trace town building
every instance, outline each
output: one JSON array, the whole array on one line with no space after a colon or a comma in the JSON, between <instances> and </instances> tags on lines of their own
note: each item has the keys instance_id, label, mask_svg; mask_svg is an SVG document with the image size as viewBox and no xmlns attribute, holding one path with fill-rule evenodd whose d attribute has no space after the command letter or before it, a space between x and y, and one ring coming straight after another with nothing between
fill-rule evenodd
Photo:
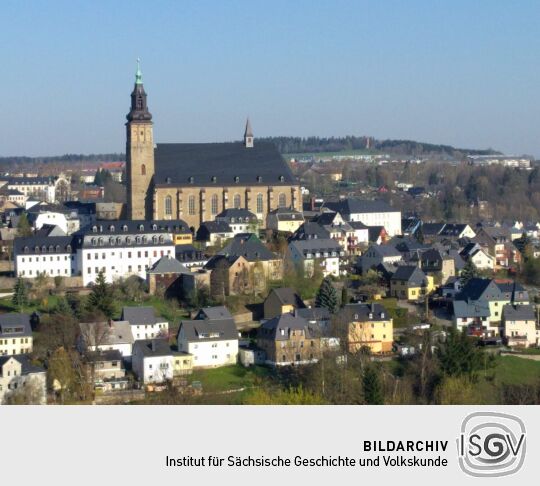
<instances>
[{"instance_id":1,"label":"town building","mask_svg":"<svg viewBox=\"0 0 540 486\"><path fill-rule=\"evenodd\" d=\"M123 358L129 360L132 354L134 340L132 332L131 325L128 321L116 321L111 320L107 321L101 321L95 322L79 323L79 329L80 331L77 344L78 349L81 353L94 352L100 351L101 352L114 350L119 351Z\"/></svg>"},{"instance_id":2,"label":"town building","mask_svg":"<svg viewBox=\"0 0 540 486\"><path fill-rule=\"evenodd\" d=\"M161 384L169 381L173 381L176 377L183 376L192 372L193 357L186 353L173 351L169 345L168 340L164 339L137 340L133 347L132 368L140 382L146 385L151 384Z\"/></svg>"},{"instance_id":3,"label":"town building","mask_svg":"<svg viewBox=\"0 0 540 486\"><path fill-rule=\"evenodd\" d=\"M317 327L310 325L306 319L290 314L283 314L263 322L257 332L257 346L266 353L266 363L275 366L282 366L306 364L317 362L321 356L321 331Z\"/></svg>"},{"instance_id":4,"label":"town building","mask_svg":"<svg viewBox=\"0 0 540 486\"><path fill-rule=\"evenodd\" d=\"M323 276L340 276L340 258L345 257L345 252L338 242L330 238L321 239L315 238L316 239L298 240L294 240L289 243L289 250L293 263L303 269L304 274L307 278L312 277L317 269L321 271Z\"/></svg>"},{"instance_id":5,"label":"town building","mask_svg":"<svg viewBox=\"0 0 540 486\"><path fill-rule=\"evenodd\" d=\"M152 306L130 307L127 306L122 308L121 320L128 322L131 327L131 333L135 341L142 339L167 338L169 331L169 325L168 321L160 316L156 316L155 310Z\"/></svg>"},{"instance_id":6,"label":"town building","mask_svg":"<svg viewBox=\"0 0 540 486\"><path fill-rule=\"evenodd\" d=\"M272 289L263 303L264 311L264 318L269 319L286 313L290 313L294 314L297 309L300 309L306 307L300 296L291 288L280 287Z\"/></svg>"},{"instance_id":7,"label":"town building","mask_svg":"<svg viewBox=\"0 0 540 486\"><path fill-rule=\"evenodd\" d=\"M503 308L503 333L509 347L520 347L539 346L540 331L538 327L536 312L532 305L524 305L506 304Z\"/></svg>"},{"instance_id":8,"label":"town building","mask_svg":"<svg viewBox=\"0 0 540 486\"><path fill-rule=\"evenodd\" d=\"M181 321L177 337L178 349L193 356L193 368L210 368L236 364L238 359L238 332L234 320L221 312L221 308L217 307L217 315L206 309L207 313L199 313L196 319Z\"/></svg>"},{"instance_id":9,"label":"town building","mask_svg":"<svg viewBox=\"0 0 540 486\"><path fill-rule=\"evenodd\" d=\"M124 367L122 354L117 350L108 350L86 353L85 360L94 390L101 392L111 392L128 389L129 384L129 380L126 375L126 371Z\"/></svg>"},{"instance_id":10,"label":"town building","mask_svg":"<svg viewBox=\"0 0 540 486\"><path fill-rule=\"evenodd\" d=\"M9 403L11 399L16 403L42 405L46 404L46 372L44 368L33 364L29 356L25 355L13 355L11 356L0 356L0 404Z\"/></svg>"},{"instance_id":11,"label":"town building","mask_svg":"<svg viewBox=\"0 0 540 486\"><path fill-rule=\"evenodd\" d=\"M390 280L390 295L399 299L411 301L417 301L421 300L435 289L433 277L425 274L421 269L416 266L406 265L400 265L395 271Z\"/></svg>"},{"instance_id":12,"label":"town building","mask_svg":"<svg viewBox=\"0 0 540 486\"><path fill-rule=\"evenodd\" d=\"M350 353L355 353L360 351L364 347L369 348L371 352L375 354L388 353L392 351L393 339L393 320L383 306L376 303L370 304L348 304L343 307L339 314L340 323L345 326L345 330L344 337L347 342L347 348Z\"/></svg>"},{"instance_id":13,"label":"town building","mask_svg":"<svg viewBox=\"0 0 540 486\"><path fill-rule=\"evenodd\" d=\"M304 223L304 217L302 212L295 209L283 208L278 208L269 212L267 216L267 221L266 228L272 230L285 233L293 233L297 231L300 226Z\"/></svg>"},{"instance_id":14,"label":"town building","mask_svg":"<svg viewBox=\"0 0 540 486\"><path fill-rule=\"evenodd\" d=\"M337 202L328 202L324 205L332 210L341 214L346 221L351 222L361 222L367 226L383 226L390 237L401 234L401 211L394 208L384 201L378 200L347 199Z\"/></svg>"},{"instance_id":15,"label":"town building","mask_svg":"<svg viewBox=\"0 0 540 486\"><path fill-rule=\"evenodd\" d=\"M33 352L33 337L31 323L31 319L28 314L20 313L9 313L5 314L0 314L0 356L27 354Z\"/></svg>"}]
</instances>

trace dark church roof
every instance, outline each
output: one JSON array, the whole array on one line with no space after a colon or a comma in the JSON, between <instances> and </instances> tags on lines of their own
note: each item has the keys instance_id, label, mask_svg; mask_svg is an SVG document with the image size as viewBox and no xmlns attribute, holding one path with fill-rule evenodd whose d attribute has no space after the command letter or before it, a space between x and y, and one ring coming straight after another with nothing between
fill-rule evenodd
<instances>
[{"instance_id":1,"label":"dark church roof","mask_svg":"<svg viewBox=\"0 0 540 486\"><path fill-rule=\"evenodd\" d=\"M294 177L287 164L281 156L274 144L266 142L255 142L253 148L246 148L242 142L222 143L175 143L157 144L155 151L155 184L163 186L170 184L176 186L196 186L251 185L291 185L296 183Z\"/></svg>"}]
</instances>

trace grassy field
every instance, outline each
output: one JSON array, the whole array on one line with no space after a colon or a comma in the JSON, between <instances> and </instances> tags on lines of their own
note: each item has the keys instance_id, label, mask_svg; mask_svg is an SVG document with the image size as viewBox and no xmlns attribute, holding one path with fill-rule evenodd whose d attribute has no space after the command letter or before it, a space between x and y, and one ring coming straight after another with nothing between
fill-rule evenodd
<instances>
[{"instance_id":1,"label":"grassy field","mask_svg":"<svg viewBox=\"0 0 540 486\"><path fill-rule=\"evenodd\" d=\"M231 366L223 367L212 369L198 370L193 372L191 376L191 381L201 381L205 393L214 393L243 388L249 388L257 385L260 380L270 374L271 370L268 368L257 366L246 368L240 365L235 365Z\"/></svg>"},{"instance_id":2,"label":"grassy field","mask_svg":"<svg viewBox=\"0 0 540 486\"><path fill-rule=\"evenodd\" d=\"M528 384L537 382L540 378L540 361L536 361L529 359L505 355L498 358L495 370L495 379L498 383L521 384Z\"/></svg>"}]
</instances>

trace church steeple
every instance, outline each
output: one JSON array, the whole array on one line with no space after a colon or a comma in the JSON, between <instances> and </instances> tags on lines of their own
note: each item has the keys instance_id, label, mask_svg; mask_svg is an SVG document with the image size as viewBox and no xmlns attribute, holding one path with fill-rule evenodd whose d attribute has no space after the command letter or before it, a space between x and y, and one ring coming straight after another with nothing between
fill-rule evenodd
<instances>
[{"instance_id":1,"label":"church steeple","mask_svg":"<svg viewBox=\"0 0 540 486\"><path fill-rule=\"evenodd\" d=\"M253 134L249 117L248 116L246 123L244 137L244 144L246 148L252 148L253 146Z\"/></svg>"},{"instance_id":2,"label":"church steeple","mask_svg":"<svg viewBox=\"0 0 540 486\"><path fill-rule=\"evenodd\" d=\"M132 121L151 122L152 116L148 110L147 103L147 95L144 89L142 79L142 73L140 69L140 60L137 58L137 69L135 77L135 84L133 92L131 94L131 107L130 111L126 117L128 121Z\"/></svg>"}]
</instances>

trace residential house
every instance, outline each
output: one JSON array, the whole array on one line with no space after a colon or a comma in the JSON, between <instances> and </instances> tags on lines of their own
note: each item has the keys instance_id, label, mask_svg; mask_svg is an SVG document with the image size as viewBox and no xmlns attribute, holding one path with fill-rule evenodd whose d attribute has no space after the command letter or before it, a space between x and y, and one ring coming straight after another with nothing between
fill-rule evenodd
<instances>
[{"instance_id":1,"label":"residential house","mask_svg":"<svg viewBox=\"0 0 540 486\"><path fill-rule=\"evenodd\" d=\"M279 255L275 254L268 249L255 234L249 233L234 235L236 236L217 254L229 257L238 257L242 256L249 264L249 268L255 274L254 278L259 282L263 282L282 279L283 273L283 260ZM259 287L264 287L264 284Z\"/></svg>"},{"instance_id":2,"label":"residential house","mask_svg":"<svg viewBox=\"0 0 540 486\"><path fill-rule=\"evenodd\" d=\"M455 260L447 254L437 249L430 249L421 253L420 258L420 267L424 273L435 276L439 282L444 285L448 280L450 278L456 276L455 267Z\"/></svg>"},{"instance_id":3,"label":"residential house","mask_svg":"<svg viewBox=\"0 0 540 486\"><path fill-rule=\"evenodd\" d=\"M198 241L202 242L207 246L220 246L233 237L234 233L230 225L224 221L206 221L201 224L197 231L196 237Z\"/></svg>"},{"instance_id":4,"label":"residential house","mask_svg":"<svg viewBox=\"0 0 540 486\"><path fill-rule=\"evenodd\" d=\"M0 356L0 404L9 403L10 399L15 399L15 395L20 395L20 401L30 404L42 405L46 404L46 372L43 367L34 365L28 355Z\"/></svg>"},{"instance_id":5,"label":"residential house","mask_svg":"<svg viewBox=\"0 0 540 486\"><path fill-rule=\"evenodd\" d=\"M497 328L490 327L490 319L491 315L488 303L483 301L459 300L453 301L453 321L454 325L459 331L466 330L467 334L482 337L494 337L498 335Z\"/></svg>"},{"instance_id":6,"label":"residential house","mask_svg":"<svg viewBox=\"0 0 540 486\"><path fill-rule=\"evenodd\" d=\"M383 306L377 303L367 304L355 303L357 304L348 304L343 307L339 314L339 318L345 326L345 334L347 342L347 348L349 352L354 353L359 351L364 347L368 347L372 353L377 354L391 352L393 343L393 320Z\"/></svg>"},{"instance_id":7,"label":"residential house","mask_svg":"<svg viewBox=\"0 0 540 486\"><path fill-rule=\"evenodd\" d=\"M160 316L156 316L154 308L150 306L132 307L125 306L122 310L121 320L129 323L131 327L131 332L134 340L161 338L167 338L169 331L169 325L168 321Z\"/></svg>"},{"instance_id":8,"label":"residential house","mask_svg":"<svg viewBox=\"0 0 540 486\"><path fill-rule=\"evenodd\" d=\"M169 255L166 255L158 260L147 272L146 280L148 285L148 290L150 295L155 295L160 288L166 297L179 297L182 293L182 276L191 274L190 270L175 258Z\"/></svg>"},{"instance_id":9,"label":"residential house","mask_svg":"<svg viewBox=\"0 0 540 486\"><path fill-rule=\"evenodd\" d=\"M290 314L283 314L263 322L257 332L257 346L264 351L266 355L266 363L275 366L281 366L307 364L317 362L321 355L321 334L319 329L310 325L308 321L301 317Z\"/></svg>"},{"instance_id":10,"label":"residential house","mask_svg":"<svg viewBox=\"0 0 540 486\"><path fill-rule=\"evenodd\" d=\"M140 340L136 341L133 347L132 368L141 383L148 384L160 384L165 382L174 380L175 377L190 373L192 369L192 356L186 353L172 351L167 339L151 339L149 340Z\"/></svg>"},{"instance_id":11,"label":"residential house","mask_svg":"<svg viewBox=\"0 0 540 486\"><path fill-rule=\"evenodd\" d=\"M211 368L236 364L238 357L238 332L235 324L233 318L207 319L182 320L181 322L177 337L178 349L193 356L193 368Z\"/></svg>"},{"instance_id":12,"label":"residential house","mask_svg":"<svg viewBox=\"0 0 540 486\"><path fill-rule=\"evenodd\" d=\"M117 350L109 350L86 353L85 360L87 365L94 389L103 392L109 392L127 389L129 384L129 380L126 376L126 371L124 367L122 354Z\"/></svg>"},{"instance_id":13,"label":"residential house","mask_svg":"<svg viewBox=\"0 0 540 486\"><path fill-rule=\"evenodd\" d=\"M398 262L402 261L402 255L393 245L380 245L372 244L358 260L357 265L361 270L363 274L382 263L394 264Z\"/></svg>"},{"instance_id":14,"label":"residential house","mask_svg":"<svg viewBox=\"0 0 540 486\"><path fill-rule=\"evenodd\" d=\"M0 314L0 356L26 354L33 352L33 337L31 323L31 319L28 314L20 313L9 313L7 314Z\"/></svg>"},{"instance_id":15,"label":"residential house","mask_svg":"<svg viewBox=\"0 0 540 486\"><path fill-rule=\"evenodd\" d=\"M425 274L421 269L416 266L406 265L398 266L390 281L390 295L397 298L412 301L417 301L423 299L425 295L431 293L434 289L434 281L433 277Z\"/></svg>"},{"instance_id":16,"label":"residential house","mask_svg":"<svg viewBox=\"0 0 540 486\"><path fill-rule=\"evenodd\" d=\"M300 296L291 288L285 288L281 287L272 289L265 300L263 305L264 309L264 318L268 319L287 313L293 313L294 315L295 310L306 307Z\"/></svg>"},{"instance_id":17,"label":"residential house","mask_svg":"<svg viewBox=\"0 0 540 486\"><path fill-rule=\"evenodd\" d=\"M216 215L215 220L221 222L228 224L232 231L233 235L244 233L254 233L258 232L259 222L256 215L244 208L229 208Z\"/></svg>"},{"instance_id":18,"label":"residential house","mask_svg":"<svg viewBox=\"0 0 540 486\"><path fill-rule=\"evenodd\" d=\"M461 251L460 254L465 261L472 261L476 268L480 270L495 270L495 258L488 253L479 245L477 243L471 242L464 247Z\"/></svg>"},{"instance_id":19,"label":"residential house","mask_svg":"<svg viewBox=\"0 0 540 486\"><path fill-rule=\"evenodd\" d=\"M289 249L292 261L303 269L307 277L311 277L318 267L322 272L323 276L340 276L340 258L346 254L338 243L330 238L324 239L320 239L316 239L298 240L294 240L289 243Z\"/></svg>"},{"instance_id":20,"label":"residential house","mask_svg":"<svg viewBox=\"0 0 540 486\"><path fill-rule=\"evenodd\" d=\"M498 324L502 318L502 310L503 306L511 302L510 297L507 293L503 293L494 280L481 278L472 278L467 282L456 296L455 300L487 303L490 311L490 324L495 327L498 332Z\"/></svg>"},{"instance_id":21,"label":"residential house","mask_svg":"<svg viewBox=\"0 0 540 486\"><path fill-rule=\"evenodd\" d=\"M107 321L79 323L80 333L78 340L78 348L82 353L100 351L116 350L120 352L124 359L129 359L132 354L134 339L132 332L131 325L128 321L116 321L111 320Z\"/></svg>"},{"instance_id":22,"label":"residential house","mask_svg":"<svg viewBox=\"0 0 540 486\"><path fill-rule=\"evenodd\" d=\"M508 346L514 347L522 347L537 346L539 343L540 332L537 323L537 317L533 305L520 305L506 304L503 308L503 323L504 335Z\"/></svg>"},{"instance_id":23,"label":"residential house","mask_svg":"<svg viewBox=\"0 0 540 486\"><path fill-rule=\"evenodd\" d=\"M300 226L304 223L304 217L302 212L293 209L281 207L269 212L267 216L266 223L267 229L285 233L293 233L297 231Z\"/></svg>"}]
</instances>

